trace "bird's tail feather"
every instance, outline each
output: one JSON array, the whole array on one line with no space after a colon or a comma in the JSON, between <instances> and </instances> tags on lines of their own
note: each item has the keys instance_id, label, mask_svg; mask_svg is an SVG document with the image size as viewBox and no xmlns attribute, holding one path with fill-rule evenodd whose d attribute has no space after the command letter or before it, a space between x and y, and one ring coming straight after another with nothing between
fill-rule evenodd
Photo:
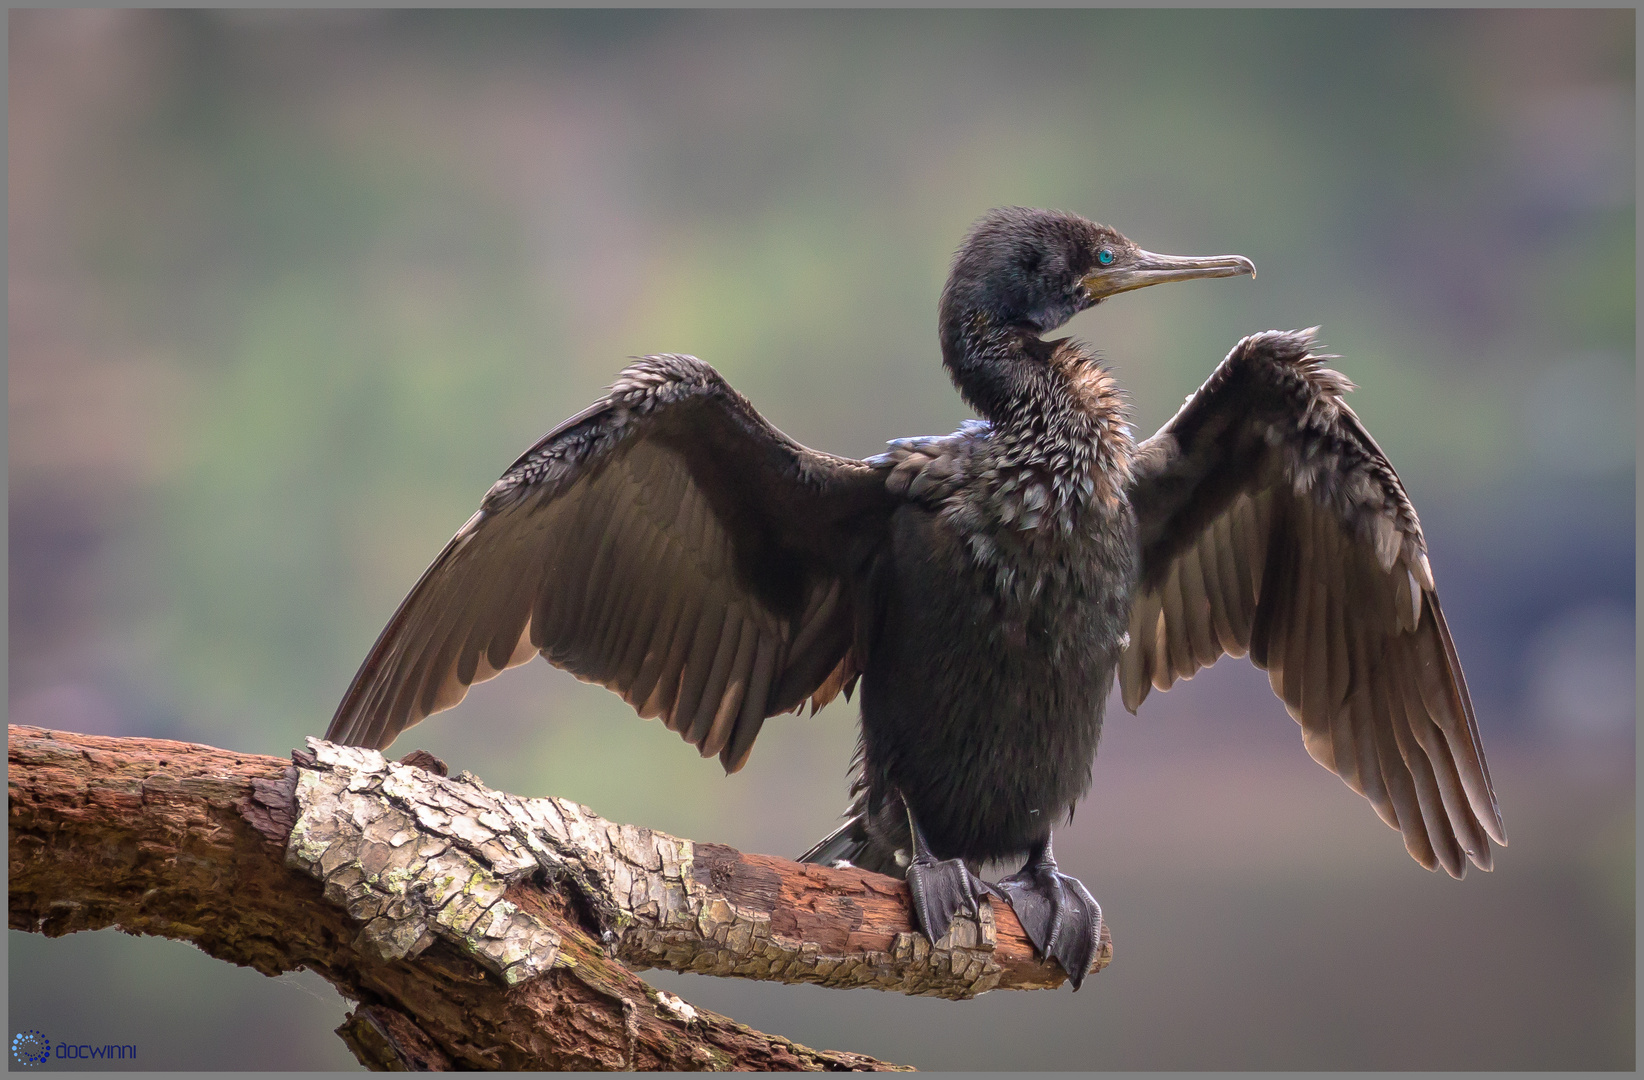
<instances>
[{"instance_id":1,"label":"bird's tail feather","mask_svg":"<svg viewBox=\"0 0 1644 1080\"><path fill-rule=\"evenodd\" d=\"M860 815L854 815L798 858L798 862L832 866L841 860L856 865L868 848L868 839L863 828Z\"/></svg>"}]
</instances>

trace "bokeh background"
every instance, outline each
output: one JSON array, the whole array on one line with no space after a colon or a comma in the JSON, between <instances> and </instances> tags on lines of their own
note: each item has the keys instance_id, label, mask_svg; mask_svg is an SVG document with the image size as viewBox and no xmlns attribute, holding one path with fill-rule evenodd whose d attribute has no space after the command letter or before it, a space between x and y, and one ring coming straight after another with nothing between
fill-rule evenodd
<instances>
[{"instance_id":1,"label":"bokeh background","mask_svg":"<svg viewBox=\"0 0 1644 1080\"><path fill-rule=\"evenodd\" d=\"M1261 277L1145 291L1075 320L1133 394L1137 429L1152 432L1245 332L1316 324L1359 390L1352 403L1406 478L1475 697L1512 846L1461 883L1421 871L1367 805L1312 761L1260 672L1230 660L1129 715L1114 700L1092 790L1057 851L1105 904L1117 960L1079 993L999 993L965 1004L651 973L690 1001L800 1041L932 1068L1633 1068L1635 1008L1635 32L1633 12L325 13L11 12L9 19L9 693L11 720L85 732L169 737L282 756L319 731L397 600L521 448L595 397L629 355L664 350L699 354L800 441L865 456L894 436L950 431L967 414L937 363L934 310L950 254L970 221L998 203L1064 207L1109 222L1153 250L1249 255ZM603 691L537 663L494 681L403 739L516 793L568 795L611 817L754 850L795 854L831 827L844 803L855 707L770 723L746 771L730 779ZM171 942L106 932L56 940L10 933L10 1024L66 1040L137 1043L145 1068L357 1068L332 1031L345 1004L314 974L267 979Z\"/></svg>"}]
</instances>

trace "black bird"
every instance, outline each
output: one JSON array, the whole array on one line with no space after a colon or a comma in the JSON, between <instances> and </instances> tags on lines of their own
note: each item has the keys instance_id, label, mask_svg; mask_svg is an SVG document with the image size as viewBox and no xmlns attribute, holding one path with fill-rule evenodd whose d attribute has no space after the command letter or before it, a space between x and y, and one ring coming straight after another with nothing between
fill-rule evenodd
<instances>
[{"instance_id":1,"label":"black bird","mask_svg":"<svg viewBox=\"0 0 1644 1080\"><path fill-rule=\"evenodd\" d=\"M606 397L550 432L507 470L393 615L342 700L326 738L379 749L426 716L457 704L470 685L537 656L612 690L736 772L766 718L862 688L860 749L849 820L802 858L907 876L921 929L934 941L988 893L1009 900L1040 953L1058 960L1078 988L1098 941L1101 911L1081 882L1057 871L1051 833L1088 789L1104 706L1116 672L1127 709L1226 654L1252 657L1301 727L1308 752L1369 800L1422 866L1462 877L1467 861L1491 869L1490 841L1506 843L1463 674L1436 594L1419 521L1391 465L1341 397L1351 386L1314 351L1313 331L1265 332L1242 339L1171 421L1142 445L1132 443L1120 390L1084 344L1041 336L1109 296L1159 283L1255 273L1244 257L1173 257L1148 253L1114 230L1071 214L1004 207L978 221L959 248L939 306L941 356L959 392L980 416L952 435L898 440L866 462L812 451L775 430L709 366L687 355L647 356L622 371ZM992 886L976 876L983 862L1026 856L1022 870Z\"/></svg>"}]
</instances>

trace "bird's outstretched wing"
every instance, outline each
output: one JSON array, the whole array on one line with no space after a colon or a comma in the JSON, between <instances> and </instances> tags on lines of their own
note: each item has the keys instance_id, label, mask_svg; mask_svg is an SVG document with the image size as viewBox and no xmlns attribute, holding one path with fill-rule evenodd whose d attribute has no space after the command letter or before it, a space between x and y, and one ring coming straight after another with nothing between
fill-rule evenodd
<instances>
[{"instance_id":1,"label":"bird's outstretched wing","mask_svg":"<svg viewBox=\"0 0 1644 1080\"><path fill-rule=\"evenodd\" d=\"M1124 703L1133 713L1154 686L1162 691L1224 655L1250 655L1300 725L1309 754L1369 800L1422 866L1462 877L1467 861L1491 869L1490 839L1506 842L1463 673L1436 593L1418 519L1392 466L1341 397L1352 385L1312 352L1314 331L1268 332L1243 339L1171 421L1138 449L1132 494L1140 529L1141 577L1119 673Z\"/></svg>"},{"instance_id":2,"label":"bird's outstretched wing","mask_svg":"<svg viewBox=\"0 0 1644 1080\"><path fill-rule=\"evenodd\" d=\"M644 717L659 717L707 756L718 753L728 772L741 767L765 718L812 701L814 709L854 682L851 566L883 531L891 503L882 477L863 463L810 451L773 428L708 365L688 356L645 357L622 371L607 397L546 435L505 473L403 601L356 675L326 733L332 741L382 748L411 725L462 700L469 686L542 653L557 666L618 692Z\"/></svg>"}]
</instances>

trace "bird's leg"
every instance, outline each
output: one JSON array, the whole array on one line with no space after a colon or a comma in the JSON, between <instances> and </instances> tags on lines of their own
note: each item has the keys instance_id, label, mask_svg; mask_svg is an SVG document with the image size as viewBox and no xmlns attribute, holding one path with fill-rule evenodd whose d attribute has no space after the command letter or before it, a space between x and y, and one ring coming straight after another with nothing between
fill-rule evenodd
<instances>
[{"instance_id":1,"label":"bird's leg","mask_svg":"<svg viewBox=\"0 0 1644 1080\"><path fill-rule=\"evenodd\" d=\"M913 855L906 874L919 927L934 944L947 934L955 915L962 909L975 918L979 917L978 900L988 893L988 885L972 874L961 859L936 860L919 825L909 808L908 817L912 837Z\"/></svg>"},{"instance_id":2,"label":"bird's leg","mask_svg":"<svg viewBox=\"0 0 1644 1080\"><path fill-rule=\"evenodd\" d=\"M1060 873L1052 853L1051 840L1048 836L1032 850L1027 862L1020 871L998 882L996 889L1009 901L1025 931L1040 954L1061 964L1076 991L1088 972L1098 946L1102 917L1100 907L1083 884L1076 878Z\"/></svg>"}]
</instances>

